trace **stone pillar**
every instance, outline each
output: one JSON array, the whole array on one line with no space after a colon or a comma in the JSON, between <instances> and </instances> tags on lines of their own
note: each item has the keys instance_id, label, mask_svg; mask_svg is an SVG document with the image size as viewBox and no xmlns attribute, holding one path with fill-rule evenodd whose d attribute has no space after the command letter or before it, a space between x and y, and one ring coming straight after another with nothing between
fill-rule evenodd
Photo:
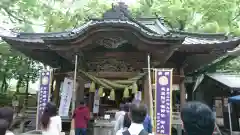
<instances>
[{"instance_id":1,"label":"stone pillar","mask_svg":"<svg viewBox=\"0 0 240 135\"><path fill-rule=\"evenodd\" d=\"M180 86L180 107L181 109L186 102L186 89L184 79L185 75L184 74L184 69L182 68L180 68L180 79L181 77Z\"/></svg>"},{"instance_id":2,"label":"stone pillar","mask_svg":"<svg viewBox=\"0 0 240 135\"><path fill-rule=\"evenodd\" d=\"M76 107L81 103L79 102L84 100L84 92L85 86L84 88L85 82L85 80L83 78L79 77L78 76L77 83L76 98Z\"/></svg>"}]
</instances>

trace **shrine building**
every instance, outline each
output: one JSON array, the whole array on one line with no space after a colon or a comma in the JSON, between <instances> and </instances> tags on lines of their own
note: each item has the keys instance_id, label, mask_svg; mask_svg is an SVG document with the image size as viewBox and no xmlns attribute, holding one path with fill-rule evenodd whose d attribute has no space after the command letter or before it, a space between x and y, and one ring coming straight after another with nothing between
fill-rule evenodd
<instances>
[{"instance_id":1,"label":"shrine building","mask_svg":"<svg viewBox=\"0 0 240 135\"><path fill-rule=\"evenodd\" d=\"M173 81L174 88L177 92L176 97L176 102L178 99L181 105L185 103L187 94L188 100L191 100L193 82L189 83L185 82L187 75L191 75L201 70L206 66L227 53L227 51L232 50L240 44L240 38L229 37L224 34L193 33L178 31L173 31L164 24L164 20L160 18L133 18L125 5L119 4L104 13L102 18L98 19L91 19L83 25L73 29L61 32L41 33L19 33L7 36L1 36L3 40L7 42L11 47L23 53L28 57L45 64L55 69L53 79L55 82L52 90L53 94L53 102L59 103L60 84L67 76L72 77L75 63L75 57L78 56L78 64L76 100L77 104L82 99L87 98L89 103L90 108L92 108L95 91L89 91L87 84L94 82L97 89L102 87L104 92L101 103L112 108L117 108L123 97L132 99L133 97L129 89L129 96L124 94L124 86L133 82L137 84L138 91L142 91L143 95L142 99L148 106L150 102L148 93L149 87L147 72L148 62L147 56L150 55L150 62L151 68L174 68ZM114 100L108 101L112 88L116 94ZM129 82L124 83L124 81L133 81ZM151 80L154 84L154 79Z\"/></svg>"}]
</instances>

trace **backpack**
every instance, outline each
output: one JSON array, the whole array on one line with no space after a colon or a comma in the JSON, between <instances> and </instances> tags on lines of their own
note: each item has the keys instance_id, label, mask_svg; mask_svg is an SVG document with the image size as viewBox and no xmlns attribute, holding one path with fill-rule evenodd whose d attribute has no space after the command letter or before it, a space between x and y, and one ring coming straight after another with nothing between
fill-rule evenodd
<instances>
[{"instance_id":1,"label":"backpack","mask_svg":"<svg viewBox=\"0 0 240 135\"><path fill-rule=\"evenodd\" d=\"M148 135L149 133L144 130L146 129L141 130L141 132L137 135ZM127 130L122 133L124 135L131 135L129 131Z\"/></svg>"}]
</instances>

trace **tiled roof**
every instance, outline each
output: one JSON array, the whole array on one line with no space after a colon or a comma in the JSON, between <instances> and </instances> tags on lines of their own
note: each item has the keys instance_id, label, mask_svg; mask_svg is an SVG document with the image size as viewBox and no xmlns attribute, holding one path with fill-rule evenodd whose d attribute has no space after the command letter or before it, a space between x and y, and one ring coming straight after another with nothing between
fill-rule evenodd
<instances>
[{"instance_id":1,"label":"tiled roof","mask_svg":"<svg viewBox=\"0 0 240 135\"><path fill-rule=\"evenodd\" d=\"M202 33L190 32L182 31L170 30L171 33L175 35L183 36L188 37L200 38L207 39L213 39L224 40L228 39L228 36L224 33Z\"/></svg>"},{"instance_id":2,"label":"tiled roof","mask_svg":"<svg viewBox=\"0 0 240 135\"><path fill-rule=\"evenodd\" d=\"M58 41L75 39L89 31L91 29L96 27L100 28L103 27L109 27L114 28L125 27L136 30L146 37L152 39L174 40L182 40L185 38L178 36L174 35L170 35L168 34L168 30L157 20L152 20L148 19L150 20L141 21L145 26L155 32L153 32L149 31L149 30L142 27L135 23L130 21L114 20L106 20L90 21L79 27L74 29L62 32L39 33L20 33L14 36L9 37L9 36L4 35L0 35L0 36L5 38L6 39L22 42L42 43L45 41L52 41L50 40Z\"/></svg>"},{"instance_id":3,"label":"tiled roof","mask_svg":"<svg viewBox=\"0 0 240 135\"><path fill-rule=\"evenodd\" d=\"M152 39L164 39L168 40L168 39L172 40L176 40L183 39L182 37L169 35L166 35L165 36L166 32L160 30L159 28L154 30L156 33L151 32L143 28L137 24L133 22L129 21L115 20L105 20L103 21L91 21L79 27L68 32L56 34L52 34L47 36L41 37L45 40L61 40L72 39L76 38L85 33L92 28L97 27L113 27L111 28L118 27L126 27L134 29L137 31L138 31L145 36ZM154 25L150 25L146 26L148 27L152 30L154 26L156 29L157 25L155 24Z\"/></svg>"},{"instance_id":4,"label":"tiled roof","mask_svg":"<svg viewBox=\"0 0 240 135\"><path fill-rule=\"evenodd\" d=\"M240 38L236 38L224 40L211 39L197 38L190 37L186 37L183 43L184 44L213 44L226 43L234 41L240 40Z\"/></svg>"},{"instance_id":5,"label":"tiled roof","mask_svg":"<svg viewBox=\"0 0 240 135\"><path fill-rule=\"evenodd\" d=\"M221 73L222 74L218 73L214 73L216 74L208 74L206 75L213 79L219 82L219 83L223 83L222 84L227 86L231 88L240 88L240 82L239 84L240 80L240 75L229 74L225 74Z\"/></svg>"}]
</instances>

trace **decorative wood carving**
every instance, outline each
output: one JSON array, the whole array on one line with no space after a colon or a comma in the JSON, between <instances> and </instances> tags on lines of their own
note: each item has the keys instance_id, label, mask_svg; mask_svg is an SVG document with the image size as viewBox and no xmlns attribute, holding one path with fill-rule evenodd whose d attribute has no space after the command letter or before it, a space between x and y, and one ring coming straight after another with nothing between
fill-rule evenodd
<instances>
[{"instance_id":1,"label":"decorative wood carving","mask_svg":"<svg viewBox=\"0 0 240 135\"><path fill-rule=\"evenodd\" d=\"M96 43L100 45L105 47L106 48L117 48L125 43L127 43L127 40L124 39L120 37L108 37L106 38L102 38L97 40Z\"/></svg>"},{"instance_id":2,"label":"decorative wood carving","mask_svg":"<svg viewBox=\"0 0 240 135\"><path fill-rule=\"evenodd\" d=\"M96 61L92 62L87 62L88 70L90 72L133 72L138 70L136 69L134 69L131 64L127 63L126 62L122 60L118 60L114 58L109 58L107 59L96 59Z\"/></svg>"}]
</instances>

